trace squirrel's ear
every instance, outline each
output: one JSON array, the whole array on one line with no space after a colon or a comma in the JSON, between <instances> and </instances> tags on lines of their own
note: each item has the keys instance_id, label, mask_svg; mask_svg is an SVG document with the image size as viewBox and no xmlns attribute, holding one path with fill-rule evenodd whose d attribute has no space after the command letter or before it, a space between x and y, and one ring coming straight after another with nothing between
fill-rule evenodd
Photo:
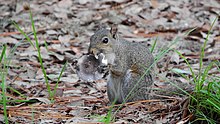
<instances>
[{"instance_id":1,"label":"squirrel's ear","mask_svg":"<svg viewBox=\"0 0 220 124\"><path fill-rule=\"evenodd\" d=\"M107 25L105 24L101 24L96 27L96 31L103 29L106 29L107 27Z\"/></svg>"},{"instance_id":2,"label":"squirrel's ear","mask_svg":"<svg viewBox=\"0 0 220 124\"><path fill-rule=\"evenodd\" d=\"M117 25L115 24L111 26L111 28L110 32L112 35L115 40L117 36L117 30L118 32Z\"/></svg>"}]
</instances>

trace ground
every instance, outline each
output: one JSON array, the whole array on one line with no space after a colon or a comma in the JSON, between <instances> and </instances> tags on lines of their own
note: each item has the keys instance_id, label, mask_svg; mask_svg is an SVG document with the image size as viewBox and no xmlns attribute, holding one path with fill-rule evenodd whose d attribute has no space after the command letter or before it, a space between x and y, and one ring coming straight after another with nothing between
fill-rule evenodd
<instances>
[{"instance_id":1,"label":"ground","mask_svg":"<svg viewBox=\"0 0 220 124\"><path fill-rule=\"evenodd\" d=\"M142 42L151 49L156 39L156 45L153 53L155 57L162 53L162 51L173 48L159 58L155 66L155 80L153 88L158 88L168 90L173 88L172 83L177 83L187 89L193 88L194 86L189 68L184 60L175 50L179 51L189 62L195 72L199 72L199 60L202 47L213 22L220 12L220 2L216 0L184 0L180 1L172 0L99 0L34 0L30 1L26 0L8 0L0 3L0 50L2 53L3 44L7 44L6 53L7 57L10 61L6 78L7 90L6 95L9 101L7 106L8 118L10 123L70 123L82 122L86 123L101 122L110 110L114 116L114 122L123 123L185 123L193 119L193 113L187 110L189 101L187 95L166 94L159 95L154 99L118 105L111 109L106 92L106 79L93 82L86 82L79 80L74 68L75 62L80 56L87 52L89 43L89 38L99 26L118 24L119 35L130 41ZM58 78L63 66L68 61L59 83L54 101L49 100L45 80L39 60L37 51L14 26L10 21L15 21L28 35L35 45L34 37L32 30L29 10L27 10L29 5L32 12L44 65L45 67L51 88L54 89ZM205 48L204 67L214 60L220 60L220 23L217 19L212 29ZM214 66L209 73L219 76L219 71ZM1 104L0 113L0 122L4 122L3 108ZM184 75L190 79L188 80L179 75ZM194 29L189 35L185 35L192 29Z\"/></svg>"}]
</instances>

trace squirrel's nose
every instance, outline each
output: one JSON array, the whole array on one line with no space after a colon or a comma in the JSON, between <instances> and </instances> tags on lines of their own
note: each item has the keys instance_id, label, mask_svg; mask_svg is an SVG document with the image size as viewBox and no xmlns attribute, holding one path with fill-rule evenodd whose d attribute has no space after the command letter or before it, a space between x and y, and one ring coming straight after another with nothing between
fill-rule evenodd
<instances>
[{"instance_id":1,"label":"squirrel's nose","mask_svg":"<svg viewBox=\"0 0 220 124\"><path fill-rule=\"evenodd\" d=\"M90 48L89 51L90 54L97 55L98 52L97 51L95 48Z\"/></svg>"},{"instance_id":2,"label":"squirrel's nose","mask_svg":"<svg viewBox=\"0 0 220 124\"><path fill-rule=\"evenodd\" d=\"M90 54L95 54L93 52L93 48L89 47L88 52Z\"/></svg>"},{"instance_id":3,"label":"squirrel's nose","mask_svg":"<svg viewBox=\"0 0 220 124\"><path fill-rule=\"evenodd\" d=\"M95 48L90 48L89 50L89 54L93 54L94 55L97 60L100 53L100 51Z\"/></svg>"}]
</instances>

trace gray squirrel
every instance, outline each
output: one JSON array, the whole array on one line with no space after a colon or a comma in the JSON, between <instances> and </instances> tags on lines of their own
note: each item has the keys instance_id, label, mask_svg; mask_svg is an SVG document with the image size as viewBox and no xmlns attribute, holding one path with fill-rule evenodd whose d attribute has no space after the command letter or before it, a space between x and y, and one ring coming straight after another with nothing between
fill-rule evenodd
<instances>
[{"instance_id":1,"label":"gray squirrel","mask_svg":"<svg viewBox=\"0 0 220 124\"><path fill-rule=\"evenodd\" d=\"M134 101L149 99L150 86L153 84L153 77L151 71L153 70L151 65L155 62L152 54L149 50L148 47L143 44L139 43L131 42L127 41L119 36L117 32L117 27L113 27L110 29L102 28L95 32L95 34L91 36L90 40L90 44L88 52L94 56L99 57L102 53L103 60L107 60L108 69L109 73L109 76L107 80L107 91L108 97L111 103L115 102L117 104L125 102L129 102Z\"/></svg>"}]
</instances>

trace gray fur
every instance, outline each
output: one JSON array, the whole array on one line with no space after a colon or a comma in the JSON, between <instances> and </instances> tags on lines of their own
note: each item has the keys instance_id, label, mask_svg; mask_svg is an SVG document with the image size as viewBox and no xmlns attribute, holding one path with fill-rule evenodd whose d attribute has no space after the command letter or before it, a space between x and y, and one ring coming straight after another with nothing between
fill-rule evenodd
<instances>
[{"instance_id":1,"label":"gray fur","mask_svg":"<svg viewBox=\"0 0 220 124\"><path fill-rule=\"evenodd\" d=\"M153 79L151 72L151 68L144 77L140 79L147 69L153 64L154 60L153 56L145 45L140 43L129 42L119 37L115 37L115 34L111 34L110 30L104 29L99 29L90 39L89 52L98 55L101 53L103 53L108 61L110 74L109 78L107 82L107 91L110 102L116 101L116 103L128 102L133 101L149 99L149 91L150 91L148 87L152 85ZM109 43L102 43L103 37L109 37Z\"/></svg>"}]
</instances>

